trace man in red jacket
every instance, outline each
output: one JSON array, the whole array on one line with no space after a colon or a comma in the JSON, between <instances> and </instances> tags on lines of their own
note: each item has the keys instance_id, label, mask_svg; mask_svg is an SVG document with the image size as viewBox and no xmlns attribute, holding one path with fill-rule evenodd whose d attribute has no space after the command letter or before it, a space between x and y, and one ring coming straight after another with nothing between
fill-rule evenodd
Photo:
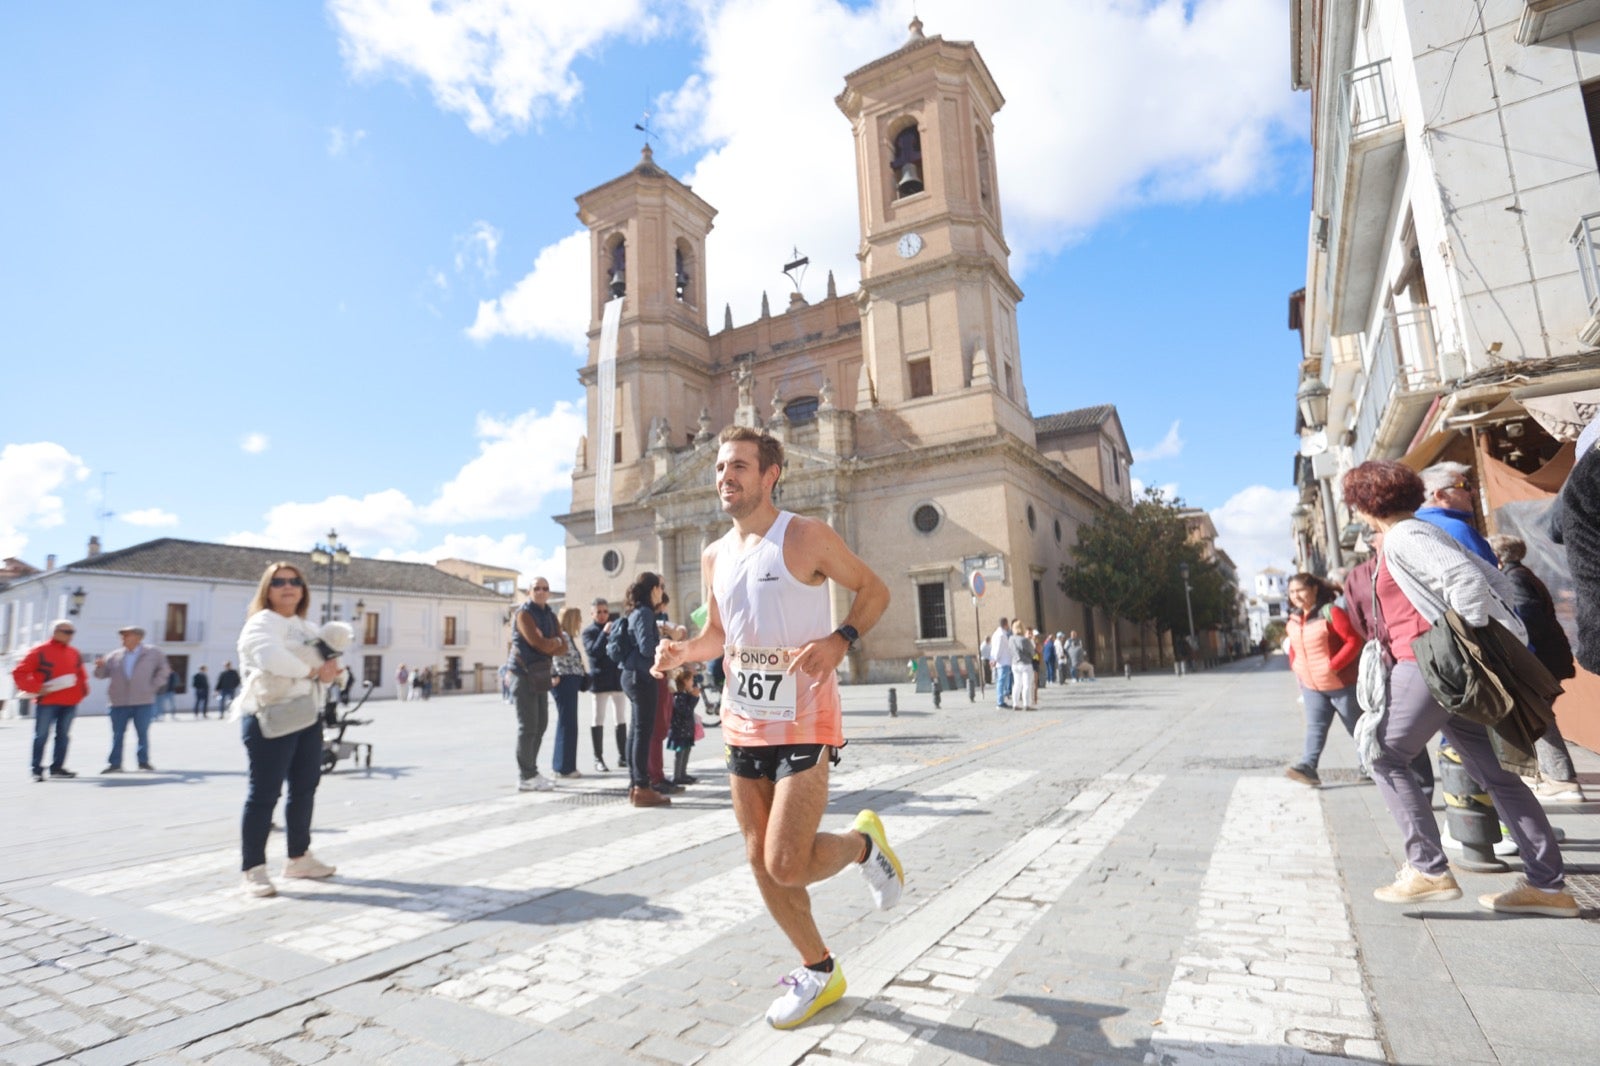
<instances>
[{"instance_id":1,"label":"man in red jacket","mask_svg":"<svg viewBox=\"0 0 1600 1066\"><path fill-rule=\"evenodd\" d=\"M44 782L43 754L52 726L55 732L54 748L49 770L51 777L72 778L77 774L66 769L64 763L68 748L70 727L78 705L88 693L87 676L80 654L70 645L76 629L71 619L59 619L52 625L52 639L28 652L12 673L18 691L33 695L35 703L35 731L32 752L32 777L35 782Z\"/></svg>"}]
</instances>

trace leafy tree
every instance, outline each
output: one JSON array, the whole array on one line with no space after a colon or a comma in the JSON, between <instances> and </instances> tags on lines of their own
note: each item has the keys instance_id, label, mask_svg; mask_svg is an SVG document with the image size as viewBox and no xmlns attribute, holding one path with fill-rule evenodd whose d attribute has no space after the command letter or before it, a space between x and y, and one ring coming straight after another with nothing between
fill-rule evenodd
<instances>
[{"instance_id":1,"label":"leafy tree","mask_svg":"<svg viewBox=\"0 0 1600 1066\"><path fill-rule=\"evenodd\" d=\"M1116 624L1118 620L1154 625L1157 630L1188 634L1188 614L1179 564L1187 564L1196 632L1227 623L1234 593L1216 564L1202 558L1200 545L1190 542L1180 500L1168 498L1157 489L1149 487L1131 508L1111 506L1100 513L1092 524L1080 528L1077 544L1072 549L1075 562L1061 566L1059 585L1067 595L1084 604L1103 609L1113 617L1113 655L1120 661Z\"/></svg>"}]
</instances>

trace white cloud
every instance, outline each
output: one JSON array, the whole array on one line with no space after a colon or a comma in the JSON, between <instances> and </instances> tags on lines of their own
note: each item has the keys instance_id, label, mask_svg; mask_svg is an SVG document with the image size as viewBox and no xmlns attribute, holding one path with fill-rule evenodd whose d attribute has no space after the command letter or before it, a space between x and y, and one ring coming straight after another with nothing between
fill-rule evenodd
<instances>
[{"instance_id":1,"label":"white cloud","mask_svg":"<svg viewBox=\"0 0 1600 1066\"><path fill-rule=\"evenodd\" d=\"M328 128L327 154L332 157L337 157L356 147L367 135L366 130L358 129L347 133L341 125Z\"/></svg>"},{"instance_id":2,"label":"white cloud","mask_svg":"<svg viewBox=\"0 0 1600 1066\"><path fill-rule=\"evenodd\" d=\"M499 297L479 303L475 321L465 332L472 339L483 343L497 336L551 339L580 354L586 351L590 314L590 252L588 231L578 231L541 250L532 271Z\"/></svg>"},{"instance_id":3,"label":"white cloud","mask_svg":"<svg viewBox=\"0 0 1600 1066\"><path fill-rule=\"evenodd\" d=\"M261 531L235 533L223 538L224 543L308 550L317 542L325 541L329 528L336 528L340 539L353 550L371 550L377 546L411 542L416 536L417 506L399 489L387 489L358 498L339 494L313 503L286 502L272 507L266 514L266 523Z\"/></svg>"},{"instance_id":4,"label":"white cloud","mask_svg":"<svg viewBox=\"0 0 1600 1066\"><path fill-rule=\"evenodd\" d=\"M270 439L266 434L258 432L247 433L240 441L240 449L249 454L259 454L265 452L270 444Z\"/></svg>"},{"instance_id":5,"label":"white cloud","mask_svg":"<svg viewBox=\"0 0 1600 1066\"><path fill-rule=\"evenodd\" d=\"M435 547L418 551L382 550L376 557L402 561L432 563L448 558L457 558L491 565L517 569L520 575L519 588L524 588L534 576L545 576L556 590L565 589L565 547L559 546L549 553L538 547L528 544L524 533L498 537L449 534Z\"/></svg>"},{"instance_id":6,"label":"white cloud","mask_svg":"<svg viewBox=\"0 0 1600 1066\"><path fill-rule=\"evenodd\" d=\"M179 517L158 507L154 507L135 511L122 513L118 515L121 521L137 526L146 527L167 527L179 525Z\"/></svg>"},{"instance_id":7,"label":"white cloud","mask_svg":"<svg viewBox=\"0 0 1600 1066\"><path fill-rule=\"evenodd\" d=\"M1175 458L1182 454L1185 442L1180 435L1180 421L1174 421L1163 439L1151 448L1132 448L1132 457L1135 462L1145 462Z\"/></svg>"},{"instance_id":8,"label":"white cloud","mask_svg":"<svg viewBox=\"0 0 1600 1066\"><path fill-rule=\"evenodd\" d=\"M564 401L556 403L547 415L532 409L506 421L479 414L475 431L480 441L478 456L463 466L454 479L443 486L437 498L424 510L425 521L436 523L466 522L518 517L536 511L547 493L568 489L578 440L586 430L583 409Z\"/></svg>"},{"instance_id":9,"label":"white cloud","mask_svg":"<svg viewBox=\"0 0 1600 1066\"><path fill-rule=\"evenodd\" d=\"M480 220L475 222L469 232L457 236L454 263L456 273L464 273L471 269L486 279L496 275L496 259L502 236L498 229L486 221Z\"/></svg>"},{"instance_id":10,"label":"white cloud","mask_svg":"<svg viewBox=\"0 0 1600 1066\"><path fill-rule=\"evenodd\" d=\"M1288 9L1282 0L1155 0L1143 3L1062 3L1058 0L1013 0L980 5L960 0L925 0L918 6L929 34L974 41L1009 102L996 118L996 161L1014 273L1024 276L1030 259L1053 254L1112 213L1148 203L1243 195L1272 180L1279 150L1302 137L1304 101L1297 100L1281 70ZM831 269L842 293L858 285L859 219L851 129L833 102L846 73L899 47L906 38L904 0L847 6L835 0L699 0L691 5L701 52L695 72L657 102L656 125L679 153L699 155L683 179L720 212L707 246L709 321L715 329L725 302L740 323L755 318L763 290L781 310L789 288L780 268L795 245L812 260L805 295L816 300ZM588 249L573 236L545 249L535 270L497 301L481 304L470 336L554 337L580 350L588 322ZM496 35L520 33L515 18L496 19ZM782 40L783 62L772 62L771 42ZM783 100L781 121L774 121L773 100Z\"/></svg>"},{"instance_id":11,"label":"white cloud","mask_svg":"<svg viewBox=\"0 0 1600 1066\"><path fill-rule=\"evenodd\" d=\"M524 128L554 110L566 109L580 96L582 85L570 67L580 55L598 48L608 37L625 34L643 41L655 31L656 21L647 14L645 0L585 0L581 3L519 3L508 0L454 0L442 2L392 0L329 0L328 9L338 30L341 52L350 71L358 77L423 78L441 109L461 115L474 133L494 139Z\"/></svg>"},{"instance_id":12,"label":"white cloud","mask_svg":"<svg viewBox=\"0 0 1600 1066\"><path fill-rule=\"evenodd\" d=\"M7 444L0 452L0 557L19 555L28 542L26 530L48 528L62 524L65 520L64 501L55 492L64 485L83 481L90 472L81 458L70 453L65 447L51 441L20 444Z\"/></svg>"},{"instance_id":13,"label":"white cloud","mask_svg":"<svg viewBox=\"0 0 1600 1066\"><path fill-rule=\"evenodd\" d=\"M1292 565L1293 549L1290 513L1299 500L1297 491L1291 488L1277 489L1256 484L1239 491L1221 506L1208 512L1218 532L1217 542L1235 562L1242 587L1253 588L1253 575L1270 565L1288 570Z\"/></svg>"},{"instance_id":14,"label":"white cloud","mask_svg":"<svg viewBox=\"0 0 1600 1066\"><path fill-rule=\"evenodd\" d=\"M525 517L536 512L547 494L568 488L578 439L586 429L582 406L561 401L546 412L531 409L508 419L479 414L474 432L479 440L478 454L464 464L430 504L421 505L399 488L387 488L361 496L337 495L313 502L284 501L266 512L262 529L235 532L223 538L226 543L303 550L324 539L331 526L352 550L398 558L429 554L407 548L421 537L420 526L459 525ZM500 545L518 559L545 558L527 553L537 551L515 537L495 541L452 532L445 538L482 545Z\"/></svg>"}]
</instances>

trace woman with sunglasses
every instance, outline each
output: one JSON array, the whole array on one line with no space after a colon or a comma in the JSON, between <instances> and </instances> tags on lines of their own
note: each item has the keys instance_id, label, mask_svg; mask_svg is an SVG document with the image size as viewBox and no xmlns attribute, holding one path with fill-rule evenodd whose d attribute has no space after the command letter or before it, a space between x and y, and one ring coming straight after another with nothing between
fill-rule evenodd
<instances>
[{"instance_id":1,"label":"woman with sunglasses","mask_svg":"<svg viewBox=\"0 0 1600 1066\"><path fill-rule=\"evenodd\" d=\"M314 716L308 726L280 736L268 737L261 730L260 714L265 707L307 696L320 708L320 688L337 678L343 668L337 659L323 661L313 646L320 640L317 630L306 621L310 592L302 573L290 563L274 562L263 573L237 644L243 675L242 693L234 705L249 763L249 786L241 823L243 890L251 896L268 897L277 893L267 871L265 850L277 801L287 783L288 795L285 813L288 858L282 872L285 878L327 878L336 870L318 859L309 851L314 799L321 775L322 731L320 718Z\"/></svg>"}]
</instances>

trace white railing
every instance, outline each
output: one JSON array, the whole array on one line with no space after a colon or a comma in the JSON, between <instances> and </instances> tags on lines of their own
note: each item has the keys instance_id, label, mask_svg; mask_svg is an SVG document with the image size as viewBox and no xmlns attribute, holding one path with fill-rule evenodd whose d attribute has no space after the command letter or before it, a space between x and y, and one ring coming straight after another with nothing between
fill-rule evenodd
<instances>
[{"instance_id":1,"label":"white railing","mask_svg":"<svg viewBox=\"0 0 1600 1066\"><path fill-rule=\"evenodd\" d=\"M1600 213L1592 213L1581 217L1571 239L1575 250L1589 311L1593 314L1600 310L1600 244L1597 240L1596 230L1600 227Z\"/></svg>"},{"instance_id":2,"label":"white railing","mask_svg":"<svg viewBox=\"0 0 1600 1066\"><path fill-rule=\"evenodd\" d=\"M1425 306L1386 314L1369 348L1366 360L1366 377L1359 400L1354 454L1359 458L1372 458L1371 449L1380 424L1389 406L1409 393L1437 390L1447 377L1435 327L1433 306Z\"/></svg>"},{"instance_id":3,"label":"white railing","mask_svg":"<svg viewBox=\"0 0 1600 1066\"><path fill-rule=\"evenodd\" d=\"M1345 214L1347 161L1353 140L1386 130L1399 122L1398 106L1395 101L1390 61L1383 59L1345 72L1341 78L1337 114L1332 138L1329 172L1333 183L1329 202L1329 223L1326 247L1331 256L1337 254ZM1324 297L1331 300L1334 270L1331 263L1324 279Z\"/></svg>"}]
</instances>

